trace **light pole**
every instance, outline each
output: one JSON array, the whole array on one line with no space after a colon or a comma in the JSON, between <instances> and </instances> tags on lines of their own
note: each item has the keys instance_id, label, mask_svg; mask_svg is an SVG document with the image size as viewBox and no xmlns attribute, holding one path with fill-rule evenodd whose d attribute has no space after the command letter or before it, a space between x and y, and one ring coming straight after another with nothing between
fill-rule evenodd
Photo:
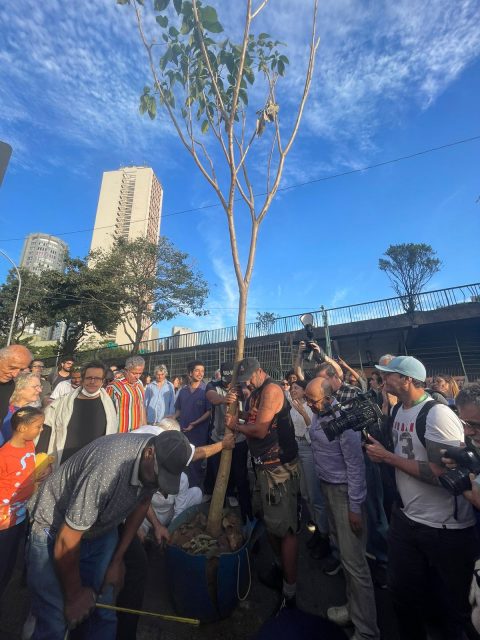
<instances>
[{"instance_id":1,"label":"light pole","mask_svg":"<svg viewBox=\"0 0 480 640\"><path fill-rule=\"evenodd\" d=\"M0 250L0 254L4 256L13 266L16 272L18 280L18 287L16 299L13 312L12 317L9 333L7 341L7 347L11 344L12 337L15 324L16 316L18 305L21 289L22 284L22 280L20 272L13 260L2 250Z\"/></svg>"}]
</instances>

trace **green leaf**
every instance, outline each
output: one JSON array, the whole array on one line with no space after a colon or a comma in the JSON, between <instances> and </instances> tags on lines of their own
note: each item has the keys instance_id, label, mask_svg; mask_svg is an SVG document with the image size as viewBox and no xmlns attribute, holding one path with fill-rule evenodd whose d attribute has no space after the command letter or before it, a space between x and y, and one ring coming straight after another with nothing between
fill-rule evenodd
<instances>
[{"instance_id":1,"label":"green leaf","mask_svg":"<svg viewBox=\"0 0 480 640\"><path fill-rule=\"evenodd\" d=\"M166 16L156 16L156 20L157 22L162 28L166 28L168 24L168 17Z\"/></svg>"},{"instance_id":2,"label":"green leaf","mask_svg":"<svg viewBox=\"0 0 480 640\"><path fill-rule=\"evenodd\" d=\"M239 97L243 102L247 107L248 105L248 95L246 90L244 89L240 89L239 93Z\"/></svg>"},{"instance_id":3,"label":"green leaf","mask_svg":"<svg viewBox=\"0 0 480 640\"><path fill-rule=\"evenodd\" d=\"M193 7L191 2L187 0L185 0L182 5L182 9L181 12L185 18L188 18L193 17Z\"/></svg>"},{"instance_id":4,"label":"green leaf","mask_svg":"<svg viewBox=\"0 0 480 640\"><path fill-rule=\"evenodd\" d=\"M188 34L193 28L194 25L192 21L188 19L184 16L180 31L181 34L184 35Z\"/></svg>"},{"instance_id":5,"label":"green leaf","mask_svg":"<svg viewBox=\"0 0 480 640\"><path fill-rule=\"evenodd\" d=\"M179 35L179 31L174 27L172 25L169 29L169 35L175 38Z\"/></svg>"},{"instance_id":6,"label":"green leaf","mask_svg":"<svg viewBox=\"0 0 480 640\"><path fill-rule=\"evenodd\" d=\"M116 0L116 3L120 5L122 5L129 4L130 0Z\"/></svg>"},{"instance_id":7,"label":"green leaf","mask_svg":"<svg viewBox=\"0 0 480 640\"><path fill-rule=\"evenodd\" d=\"M163 11L168 7L170 0L155 0L154 3L154 9L157 11Z\"/></svg>"},{"instance_id":8,"label":"green leaf","mask_svg":"<svg viewBox=\"0 0 480 640\"><path fill-rule=\"evenodd\" d=\"M267 39L271 37L268 33L261 33L258 37L259 40L263 40Z\"/></svg>"},{"instance_id":9,"label":"green leaf","mask_svg":"<svg viewBox=\"0 0 480 640\"><path fill-rule=\"evenodd\" d=\"M203 134L207 133L207 132L209 128L209 124L208 120L204 120L201 126L201 130Z\"/></svg>"},{"instance_id":10,"label":"green leaf","mask_svg":"<svg viewBox=\"0 0 480 640\"><path fill-rule=\"evenodd\" d=\"M211 23L218 22L218 18L216 10L210 6L199 9L200 20L202 23Z\"/></svg>"},{"instance_id":11,"label":"green leaf","mask_svg":"<svg viewBox=\"0 0 480 640\"><path fill-rule=\"evenodd\" d=\"M285 66L284 62L280 59L278 62L278 72L280 76L283 76L285 72Z\"/></svg>"},{"instance_id":12,"label":"green leaf","mask_svg":"<svg viewBox=\"0 0 480 640\"><path fill-rule=\"evenodd\" d=\"M248 67L245 67L244 70L244 75L247 80L250 84L253 84L255 79L255 77L254 73L252 69Z\"/></svg>"},{"instance_id":13,"label":"green leaf","mask_svg":"<svg viewBox=\"0 0 480 640\"><path fill-rule=\"evenodd\" d=\"M176 11L178 15L181 13L182 5L182 0L173 0L173 4Z\"/></svg>"},{"instance_id":14,"label":"green leaf","mask_svg":"<svg viewBox=\"0 0 480 640\"><path fill-rule=\"evenodd\" d=\"M224 30L223 29L222 25L217 21L218 22L203 22L202 20L202 24L205 29L206 30L213 33L220 33Z\"/></svg>"}]
</instances>

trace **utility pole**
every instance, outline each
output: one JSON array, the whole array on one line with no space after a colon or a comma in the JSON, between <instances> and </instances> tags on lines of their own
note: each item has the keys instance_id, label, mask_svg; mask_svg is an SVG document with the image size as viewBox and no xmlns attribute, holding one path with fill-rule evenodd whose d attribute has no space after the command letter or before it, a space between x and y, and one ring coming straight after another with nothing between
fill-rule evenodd
<instances>
[{"instance_id":1,"label":"utility pole","mask_svg":"<svg viewBox=\"0 0 480 640\"><path fill-rule=\"evenodd\" d=\"M18 280L18 287L16 299L12 316L10 328L8 337L7 342L8 347L11 343L15 323L18 305L21 289L22 284L22 280L20 272L13 260L2 250L0 250L0 254L4 256L13 266L16 272Z\"/></svg>"}]
</instances>

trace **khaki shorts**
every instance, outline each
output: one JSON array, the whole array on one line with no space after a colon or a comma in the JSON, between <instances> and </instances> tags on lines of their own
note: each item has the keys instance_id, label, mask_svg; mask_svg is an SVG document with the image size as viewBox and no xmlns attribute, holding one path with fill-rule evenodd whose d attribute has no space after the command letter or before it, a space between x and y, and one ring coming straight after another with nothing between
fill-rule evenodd
<instances>
[{"instance_id":1,"label":"khaki shorts","mask_svg":"<svg viewBox=\"0 0 480 640\"><path fill-rule=\"evenodd\" d=\"M297 529L297 497L300 492L300 478L298 474L291 476L281 484L275 485L269 488L270 483L267 472L258 466L256 467L257 479L255 485L253 499L254 505L254 513L261 511L260 516L264 522L266 528L269 533L278 537L282 538L288 533L295 533Z\"/></svg>"}]
</instances>

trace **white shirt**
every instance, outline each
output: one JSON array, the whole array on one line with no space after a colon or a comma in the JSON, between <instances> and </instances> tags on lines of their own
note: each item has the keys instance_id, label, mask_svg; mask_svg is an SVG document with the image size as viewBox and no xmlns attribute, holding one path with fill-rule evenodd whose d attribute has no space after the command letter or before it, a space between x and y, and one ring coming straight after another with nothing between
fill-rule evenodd
<instances>
[{"instance_id":1,"label":"white shirt","mask_svg":"<svg viewBox=\"0 0 480 640\"><path fill-rule=\"evenodd\" d=\"M60 382L56 387L55 387L50 396L50 399L53 400L69 394L74 390L71 384L71 379Z\"/></svg>"},{"instance_id":2,"label":"white shirt","mask_svg":"<svg viewBox=\"0 0 480 640\"><path fill-rule=\"evenodd\" d=\"M294 427L296 437L305 437L308 442L310 442L309 428L311 427L306 425L304 417L292 406L290 410L290 413ZM310 419L310 424L311 424L313 415L312 411L308 405L305 402L302 407Z\"/></svg>"},{"instance_id":3,"label":"white shirt","mask_svg":"<svg viewBox=\"0 0 480 640\"><path fill-rule=\"evenodd\" d=\"M453 497L446 489L426 483L396 468L396 477L397 485L404 507L403 511L410 519L434 528L443 528L462 529L476 524L472 508L463 496ZM396 414L392 432L395 454L410 460L427 461L427 452L416 434L415 421L422 407L431 398L427 397L425 401L407 409L401 407ZM427 415L425 434L425 439L449 446L460 446L464 439L462 423L450 408L444 405L436 405L430 409ZM453 517L457 510L457 518Z\"/></svg>"}]
</instances>

